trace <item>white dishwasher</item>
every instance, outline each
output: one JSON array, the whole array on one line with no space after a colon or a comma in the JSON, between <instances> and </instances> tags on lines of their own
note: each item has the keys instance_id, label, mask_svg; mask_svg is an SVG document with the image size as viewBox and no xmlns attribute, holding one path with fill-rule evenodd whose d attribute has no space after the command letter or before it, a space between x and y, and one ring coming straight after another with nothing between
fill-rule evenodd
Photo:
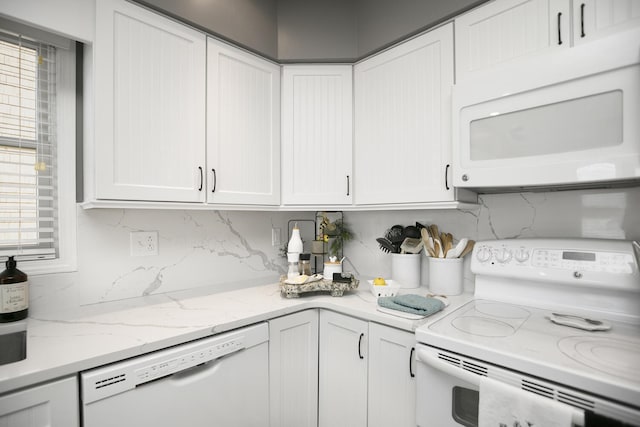
<instances>
[{"instance_id":1,"label":"white dishwasher","mask_svg":"<svg viewBox=\"0 0 640 427\"><path fill-rule=\"evenodd\" d=\"M234 427L267 426L269 421L268 324L263 323L188 343L81 373L82 418L84 427L138 426L143 427L183 426L194 427L217 425Z\"/></svg>"}]
</instances>

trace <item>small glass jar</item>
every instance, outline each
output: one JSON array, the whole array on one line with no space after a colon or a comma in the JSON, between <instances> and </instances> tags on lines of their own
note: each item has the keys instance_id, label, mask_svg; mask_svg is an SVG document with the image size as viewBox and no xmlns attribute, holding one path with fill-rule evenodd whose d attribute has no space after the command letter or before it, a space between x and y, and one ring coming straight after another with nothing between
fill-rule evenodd
<instances>
[{"instance_id":1,"label":"small glass jar","mask_svg":"<svg viewBox=\"0 0 640 427\"><path fill-rule=\"evenodd\" d=\"M298 266L299 272L300 274L310 276L312 275L311 270L310 259L311 255L307 253L302 253L299 257L299 262Z\"/></svg>"}]
</instances>

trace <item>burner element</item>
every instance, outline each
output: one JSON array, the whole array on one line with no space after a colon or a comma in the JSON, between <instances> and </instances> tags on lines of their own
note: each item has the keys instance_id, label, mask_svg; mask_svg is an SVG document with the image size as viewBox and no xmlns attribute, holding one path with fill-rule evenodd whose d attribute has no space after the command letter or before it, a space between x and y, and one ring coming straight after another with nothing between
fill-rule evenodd
<instances>
[{"instance_id":1,"label":"burner element","mask_svg":"<svg viewBox=\"0 0 640 427\"><path fill-rule=\"evenodd\" d=\"M530 312L523 308L518 306L494 302L487 302L484 301L475 303L475 310L479 312L493 317L511 319L525 319L530 316Z\"/></svg>"},{"instance_id":2,"label":"burner element","mask_svg":"<svg viewBox=\"0 0 640 427\"><path fill-rule=\"evenodd\" d=\"M506 337L512 335L517 330L513 326L499 320L484 317L474 316L463 316L454 319L451 323L453 327L463 332L473 335L488 337Z\"/></svg>"},{"instance_id":3,"label":"burner element","mask_svg":"<svg viewBox=\"0 0 640 427\"><path fill-rule=\"evenodd\" d=\"M584 365L605 373L636 382L640 381L640 367L637 362L637 357L640 352L640 343L605 337L596 337L572 336L561 339L558 343L558 347L565 355L578 362Z\"/></svg>"}]
</instances>

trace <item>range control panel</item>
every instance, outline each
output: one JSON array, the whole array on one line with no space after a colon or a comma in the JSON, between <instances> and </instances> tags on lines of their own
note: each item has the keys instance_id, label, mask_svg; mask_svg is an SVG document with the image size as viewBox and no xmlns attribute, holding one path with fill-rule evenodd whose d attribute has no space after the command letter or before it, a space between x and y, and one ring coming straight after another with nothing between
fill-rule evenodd
<instances>
[{"instance_id":1,"label":"range control panel","mask_svg":"<svg viewBox=\"0 0 640 427\"><path fill-rule=\"evenodd\" d=\"M593 280L602 280L614 277L618 280L625 280L625 276L632 280L638 280L638 265L631 241L595 239L507 239L479 242L475 245L472 256L471 269L474 274L508 276L553 281L554 278L565 278L569 274L576 279L585 278Z\"/></svg>"}]
</instances>

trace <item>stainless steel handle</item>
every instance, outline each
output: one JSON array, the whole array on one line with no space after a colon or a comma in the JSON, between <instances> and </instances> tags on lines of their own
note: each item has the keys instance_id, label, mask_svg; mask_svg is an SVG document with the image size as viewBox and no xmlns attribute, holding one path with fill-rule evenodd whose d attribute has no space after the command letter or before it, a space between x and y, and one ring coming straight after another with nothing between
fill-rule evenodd
<instances>
[{"instance_id":1,"label":"stainless steel handle","mask_svg":"<svg viewBox=\"0 0 640 427\"><path fill-rule=\"evenodd\" d=\"M365 334L363 333L361 333L359 338L358 347L358 354L360 359L364 359L364 356L362 355L361 348L362 338L363 338Z\"/></svg>"},{"instance_id":2,"label":"stainless steel handle","mask_svg":"<svg viewBox=\"0 0 640 427\"><path fill-rule=\"evenodd\" d=\"M350 194L350 176L348 175L346 175L347 189L346 195L349 196Z\"/></svg>"}]
</instances>

